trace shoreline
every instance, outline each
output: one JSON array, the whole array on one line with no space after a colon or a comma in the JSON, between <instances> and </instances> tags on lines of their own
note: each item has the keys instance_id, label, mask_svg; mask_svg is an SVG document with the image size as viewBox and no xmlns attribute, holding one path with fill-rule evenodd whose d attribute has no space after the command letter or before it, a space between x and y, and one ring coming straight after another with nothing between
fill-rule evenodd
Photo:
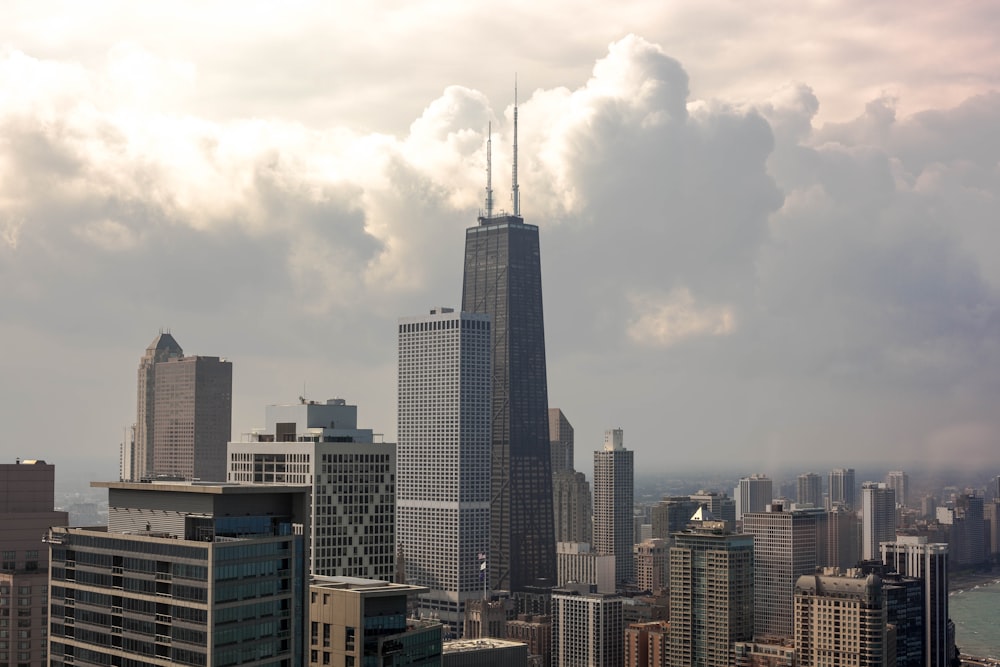
<instances>
[{"instance_id":1,"label":"shoreline","mask_svg":"<svg viewBox=\"0 0 1000 667\"><path fill-rule=\"evenodd\" d=\"M991 585L1000 581L1000 571L992 571L990 572L963 572L949 576L948 587L949 593L953 593L966 590L981 585Z\"/></svg>"}]
</instances>

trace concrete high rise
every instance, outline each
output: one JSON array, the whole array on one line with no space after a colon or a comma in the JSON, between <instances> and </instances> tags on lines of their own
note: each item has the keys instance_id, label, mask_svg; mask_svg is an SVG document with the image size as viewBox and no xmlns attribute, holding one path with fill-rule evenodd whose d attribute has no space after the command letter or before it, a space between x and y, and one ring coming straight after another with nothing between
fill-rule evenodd
<instances>
[{"instance_id":1,"label":"concrete high rise","mask_svg":"<svg viewBox=\"0 0 1000 667\"><path fill-rule=\"evenodd\" d=\"M795 610L795 642L799 666L804 667L868 667L891 664L886 659L895 655L894 638L890 649L887 633L887 616L881 579L873 574L863 576L857 571L841 574L833 569L820 574L800 576L797 581L794 594Z\"/></svg>"},{"instance_id":2,"label":"concrete high rise","mask_svg":"<svg viewBox=\"0 0 1000 667\"><path fill-rule=\"evenodd\" d=\"M736 509L737 521L742 520L744 514L752 512L757 513L765 511L766 507L773 500L773 481L765 475L755 474L741 479L739 484L734 490Z\"/></svg>"},{"instance_id":3,"label":"concrete high rise","mask_svg":"<svg viewBox=\"0 0 1000 667\"><path fill-rule=\"evenodd\" d=\"M634 550L637 589L641 591L649 591L654 594L661 593L667 589L668 582L667 578L670 546L666 540L653 538L635 545Z\"/></svg>"},{"instance_id":4,"label":"concrete high rise","mask_svg":"<svg viewBox=\"0 0 1000 667\"><path fill-rule=\"evenodd\" d=\"M897 470L888 472L885 479L886 484L895 491L896 503L900 506L907 507L910 500L909 495L909 477L906 472Z\"/></svg>"},{"instance_id":5,"label":"concrete high rise","mask_svg":"<svg viewBox=\"0 0 1000 667\"><path fill-rule=\"evenodd\" d=\"M218 357L189 356L156 364L156 403L154 423L153 473L180 476L190 480L223 481L226 475L226 444L231 439L232 363Z\"/></svg>"},{"instance_id":6,"label":"concrete high rise","mask_svg":"<svg viewBox=\"0 0 1000 667\"><path fill-rule=\"evenodd\" d=\"M421 615L437 617L447 624L448 636L459 637L467 601L484 597L486 555L489 551L490 519L490 487L491 329L488 315L457 313L445 308L431 310L430 315L400 318L398 328L398 432L397 529L405 559L407 583L428 588L420 597Z\"/></svg>"},{"instance_id":7,"label":"concrete high rise","mask_svg":"<svg viewBox=\"0 0 1000 667\"><path fill-rule=\"evenodd\" d=\"M563 667L586 667L590 665L600 665L604 667L624 667L624 640L623 599L612 595L580 592L574 589L556 589L552 595L552 665Z\"/></svg>"},{"instance_id":8,"label":"concrete high rise","mask_svg":"<svg viewBox=\"0 0 1000 667\"><path fill-rule=\"evenodd\" d=\"M390 581L394 577L395 540L396 447L393 443L373 442L373 430L357 428L357 407L339 398L318 402L302 398L298 403L266 406L265 411L265 428L244 435L244 440L228 444L228 482L303 486L310 487L307 541L309 570L312 574L327 576L349 576Z\"/></svg>"},{"instance_id":9,"label":"concrete high rise","mask_svg":"<svg viewBox=\"0 0 1000 667\"><path fill-rule=\"evenodd\" d=\"M304 534L308 516L308 489L303 487L164 482L147 483L111 482L92 485L109 489L109 521L107 529L51 528L46 539L51 545L50 606L50 664L56 667L72 664L168 666L172 665L303 664L306 564Z\"/></svg>"},{"instance_id":10,"label":"concrete high rise","mask_svg":"<svg viewBox=\"0 0 1000 667\"><path fill-rule=\"evenodd\" d=\"M135 427L135 442L132 455L123 465L121 476L125 481L138 480L152 471L153 463L156 396L155 391L156 365L165 361L183 357L183 350L169 332L161 331L148 347L140 361L138 369L137 398L137 417Z\"/></svg>"},{"instance_id":11,"label":"concrete high rise","mask_svg":"<svg viewBox=\"0 0 1000 667\"><path fill-rule=\"evenodd\" d=\"M862 486L862 551L861 556L863 560L876 560L880 558L880 543L885 542L891 542L895 540L895 517L896 503L894 490L884 483L866 482Z\"/></svg>"},{"instance_id":12,"label":"concrete high rise","mask_svg":"<svg viewBox=\"0 0 1000 667\"><path fill-rule=\"evenodd\" d=\"M860 526L857 513L841 505L835 505L828 513L826 519L826 553L822 563L831 567L847 569L856 567L861 557L860 534Z\"/></svg>"},{"instance_id":13,"label":"concrete high rise","mask_svg":"<svg viewBox=\"0 0 1000 667\"><path fill-rule=\"evenodd\" d=\"M513 213L494 214L492 189L488 184L486 210L477 225L466 230L462 311L489 314L492 318L492 441L490 571L491 587L519 592L536 585L553 585L556 575L546 366L538 227L524 223L520 213L516 163L517 109L515 103Z\"/></svg>"},{"instance_id":14,"label":"concrete high rise","mask_svg":"<svg viewBox=\"0 0 1000 667\"><path fill-rule=\"evenodd\" d=\"M832 469L829 475L828 490L828 500L830 508L836 504L840 504L850 509L857 509L856 494L855 469L851 468L846 469L842 468Z\"/></svg>"},{"instance_id":15,"label":"concrete high rise","mask_svg":"<svg viewBox=\"0 0 1000 667\"><path fill-rule=\"evenodd\" d=\"M743 532L753 536L754 549L755 613L754 636L759 637L781 637L790 638L794 636L794 615L793 604L795 584L799 576L813 573L817 567L820 544L818 525L825 512L819 509L787 510L779 504L768 505L768 512L745 514L743 518Z\"/></svg>"},{"instance_id":16,"label":"concrete high rise","mask_svg":"<svg viewBox=\"0 0 1000 667\"><path fill-rule=\"evenodd\" d=\"M48 599L49 553L39 539L50 527L68 525L68 513L54 510L54 466L43 461L18 459L15 463L0 464L0 583L0 631L0 664L42 666L47 665Z\"/></svg>"},{"instance_id":17,"label":"concrete high rise","mask_svg":"<svg viewBox=\"0 0 1000 667\"><path fill-rule=\"evenodd\" d=\"M798 476L797 481L797 491L796 504L802 506L810 506L818 508L823 507L822 498L822 478L818 475L814 473L805 473Z\"/></svg>"},{"instance_id":18,"label":"concrete high rise","mask_svg":"<svg viewBox=\"0 0 1000 667\"><path fill-rule=\"evenodd\" d=\"M590 543L592 539L593 512L591 488L585 474L574 469L574 429L560 409L552 407L549 411L549 431L553 477L552 481L553 495L554 531L556 542L581 542Z\"/></svg>"},{"instance_id":19,"label":"concrete high rise","mask_svg":"<svg viewBox=\"0 0 1000 667\"><path fill-rule=\"evenodd\" d=\"M670 633L667 665L671 667L728 667L734 663L734 643L752 639L754 628L754 542L752 536L728 533L723 522L705 521L695 523L689 528L674 535L674 545L670 550Z\"/></svg>"},{"instance_id":20,"label":"concrete high rise","mask_svg":"<svg viewBox=\"0 0 1000 667\"><path fill-rule=\"evenodd\" d=\"M390 665L394 667L440 665L442 658L442 625L432 620L407 620L407 597L427 592L422 587L356 578L313 577L309 586L308 618L311 626L308 642L309 654L305 663L308 667L362 665Z\"/></svg>"},{"instance_id":21,"label":"concrete high rise","mask_svg":"<svg viewBox=\"0 0 1000 667\"><path fill-rule=\"evenodd\" d=\"M563 471L575 471L574 454L574 429L560 408L550 408L548 412L549 424L549 436L551 452L552 472L556 474Z\"/></svg>"},{"instance_id":22,"label":"concrete high rise","mask_svg":"<svg viewBox=\"0 0 1000 667\"><path fill-rule=\"evenodd\" d=\"M598 554L613 554L615 558L616 583L633 582L635 578L633 551L634 540L633 523L634 488L634 452L623 448L623 429L613 429L605 432L604 448L594 453L594 548Z\"/></svg>"},{"instance_id":23,"label":"concrete high rise","mask_svg":"<svg viewBox=\"0 0 1000 667\"><path fill-rule=\"evenodd\" d=\"M954 651L954 626L948 615L948 545L941 543L928 543L926 537L897 536L895 542L881 544L882 560L889 570L905 576L919 579L923 581L924 645L925 667L948 667Z\"/></svg>"}]
</instances>

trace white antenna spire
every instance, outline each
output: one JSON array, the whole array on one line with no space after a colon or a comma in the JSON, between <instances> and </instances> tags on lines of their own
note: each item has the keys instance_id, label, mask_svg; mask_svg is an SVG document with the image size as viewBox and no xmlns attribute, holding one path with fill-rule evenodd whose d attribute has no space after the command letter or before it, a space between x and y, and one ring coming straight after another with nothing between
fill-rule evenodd
<instances>
[{"instance_id":1,"label":"white antenna spire","mask_svg":"<svg viewBox=\"0 0 1000 667\"><path fill-rule=\"evenodd\" d=\"M512 198L513 216L520 216L519 199L519 188L517 176L517 122L518 118L517 95L517 77L515 72L514 101L514 106L513 115L514 123L513 146L512 177Z\"/></svg>"},{"instance_id":2,"label":"white antenna spire","mask_svg":"<svg viewBox=\"0 0 1000 667\"><path fill-rule=\"evenodd\" d=\"M491 171L491 152L492 132L491 123L489 125L487 147L487 159L486 174L487 178L485 208L486 212L485 217L488 219L492 218L493 200L492 180Z\"/></svg>"}]
</instances>

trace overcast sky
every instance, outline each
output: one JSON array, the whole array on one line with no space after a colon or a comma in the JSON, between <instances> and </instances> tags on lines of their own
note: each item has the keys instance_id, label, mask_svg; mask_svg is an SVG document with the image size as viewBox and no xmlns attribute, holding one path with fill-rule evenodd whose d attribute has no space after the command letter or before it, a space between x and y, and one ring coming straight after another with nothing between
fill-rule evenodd
<instances>
[{"instance_id":1,"label":"overcast sky","mask_svg":"<svg viewBox=\"0 0 1000 667\"><path fill-rule=\"evenodd\" d=\"M135 420L137 363L146 345L166 326L188 354L223 356L234 362L234 437L262 424L266 404L338 397L359 405L360 424L395 439L395 320L461 301L463 233L483 206L487 125L492 122L495 199L508 206L514 72L518 75L521 212L541 233L550 405L562 408L576 430L577 468L589 474L605 429L620 426L643 471L722 467L766 472L775 467L962 465L1000 471L1000 5L987 2L770 2L533 2L55 3L6 2L0 36L0 455L44 458L114 476L123 428Z\"/></svg>"}]
</instances>

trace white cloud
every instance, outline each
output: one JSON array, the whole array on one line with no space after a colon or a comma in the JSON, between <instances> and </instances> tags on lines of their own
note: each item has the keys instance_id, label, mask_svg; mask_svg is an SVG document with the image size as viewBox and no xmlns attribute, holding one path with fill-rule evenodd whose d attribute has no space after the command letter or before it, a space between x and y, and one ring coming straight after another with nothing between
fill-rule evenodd
<instances>
[{"instance_id":1,"label":"white cloud","mask_svg":"<svg viewBox=\"0 0 1000 667\"><path fill-rule=\"evenodd\" d=\"M656 347L669 347L688 339L709 336L724 336L733 333L736 328L736 318L733 308L727 305L703 305L696 303L695 298L687 288L677 288L665 295L630 295L629 299L633 317L628 329L628 335L635 343Z\"/></svg>"}]
</instances>

